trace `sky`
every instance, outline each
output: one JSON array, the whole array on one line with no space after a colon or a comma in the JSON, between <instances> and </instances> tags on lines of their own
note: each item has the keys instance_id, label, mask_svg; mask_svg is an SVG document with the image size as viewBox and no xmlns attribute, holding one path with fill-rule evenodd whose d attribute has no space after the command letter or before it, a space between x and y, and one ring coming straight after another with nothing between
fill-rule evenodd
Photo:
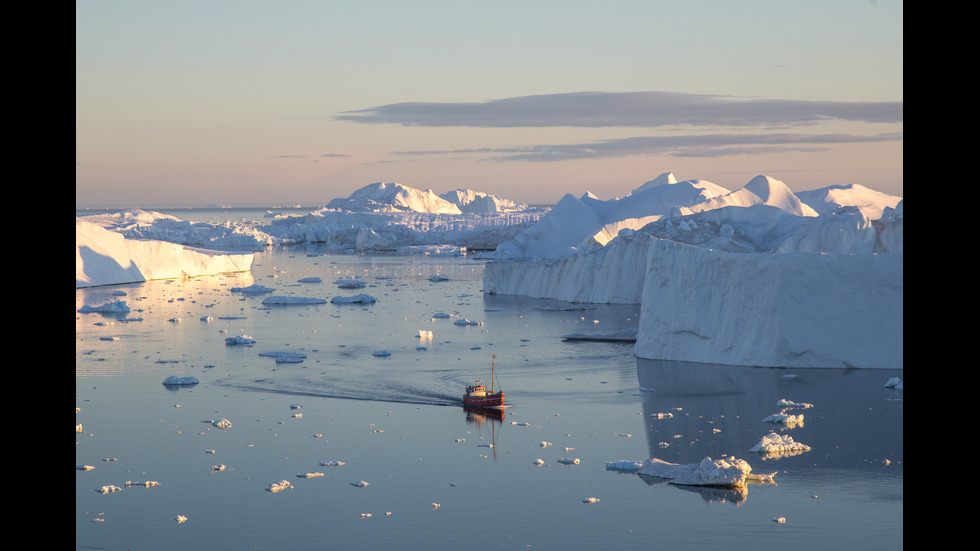
<instances>
[{"instance_id":1,"label":"sky","mask_svg":"<svg viewBox=\"0 0 980 551\"><path fill-rule=\"evenodd\" d=\"M320 206L375 182L393 182L437 193L466 188L532 204L554 204L566 194L593 193L601 199L620 197L667 171L679 180L702 179L735 191L760 173L781 180L795 192L851 183L903 197L903 2L887 0L829 0L818 2L775 0L604 0L600 1L422 0L172 0L165 2L76 0L76 207L145 208L180 206Z\"/></svg>"}]
</instances>

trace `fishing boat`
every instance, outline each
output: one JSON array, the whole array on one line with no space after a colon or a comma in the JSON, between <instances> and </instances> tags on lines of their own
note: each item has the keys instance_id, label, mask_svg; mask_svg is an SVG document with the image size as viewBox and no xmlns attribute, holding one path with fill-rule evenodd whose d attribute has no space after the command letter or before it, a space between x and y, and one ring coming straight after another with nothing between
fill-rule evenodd
<instances>
[{"instance_id":1,"label":"fishing boat","mask_svg":"<svg viewBox=\"0 0 980 551\"><path fill-rule=\"evenodd\" d=\"M491 386L489 392L484 384L478 379L475 384L466 386L466 392L463 398L463 403L465 407L480 408L503 408L505 396L503 392L496 390L495 383L495 355L492 357L491 378Z\"/></svg>"}]
</instances>

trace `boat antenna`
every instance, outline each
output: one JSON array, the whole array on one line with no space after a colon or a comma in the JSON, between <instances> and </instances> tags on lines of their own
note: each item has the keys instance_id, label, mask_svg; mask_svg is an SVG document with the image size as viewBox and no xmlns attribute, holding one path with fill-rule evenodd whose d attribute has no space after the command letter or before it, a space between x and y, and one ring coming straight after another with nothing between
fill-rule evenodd
<instances>
[{"instance_id":1,"label":"boat antenna","mask_svg":"<svg viewBox=\"0 0 980 551\"><path fill-rule=\"evenodd\" d=\"M492 359L491 382L491 394L495 394L495 359L496 355L492 355Z\"/></svg>"}]
</instances>

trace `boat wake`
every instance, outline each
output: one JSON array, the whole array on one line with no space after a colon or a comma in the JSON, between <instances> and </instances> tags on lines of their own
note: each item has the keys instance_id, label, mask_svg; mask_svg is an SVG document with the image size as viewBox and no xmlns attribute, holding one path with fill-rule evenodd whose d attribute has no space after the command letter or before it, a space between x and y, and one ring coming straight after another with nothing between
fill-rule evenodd
<instances>
[{"instance_id":1,"label":"boat wake","mask_svg":"<svg viewBox=\"0 0 980 551\"><path fill-rule=\"evenodd\" d=\"M286 379L280 378L255 379L248 381L239 380L232 378L214 381L219 385L242 390L282 394L287 395L409 404L458 407L464 405L459 392L451 392L462 387L458 384L441 389L390 381L380 381L340 380L334 379L322 380L299 379L291 377Z\"/></svg>"}]
</instances>

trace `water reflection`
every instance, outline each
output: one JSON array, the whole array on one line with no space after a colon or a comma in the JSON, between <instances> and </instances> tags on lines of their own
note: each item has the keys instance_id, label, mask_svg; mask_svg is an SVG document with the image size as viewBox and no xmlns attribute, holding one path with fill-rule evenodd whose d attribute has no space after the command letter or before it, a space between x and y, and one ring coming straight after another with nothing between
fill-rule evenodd
<instances>
[{"instance_id":1,"label":"water reflection","mask_svg":"<svg viewBox=\"0 0 980 551\"><path fill-rule=\"evenodd\" d=\"M807 464L838 468L853 468L855 464L887 461L901 464L903 456L903 432L902 391L884 387L889 377L902 377L902 370L792 369L763 368L637 359L637 371L650 456L677 463L694 463L705 457L735 456L754 463L803 459ZM811 447L811 452L764 455L748 451L770 432L792 434L792 438ZM789 411L778 404L781 399L810 404L814 407L792 411L799 422L793 426L763 421L770 415Z\"/></svg>"}]
</instances>

